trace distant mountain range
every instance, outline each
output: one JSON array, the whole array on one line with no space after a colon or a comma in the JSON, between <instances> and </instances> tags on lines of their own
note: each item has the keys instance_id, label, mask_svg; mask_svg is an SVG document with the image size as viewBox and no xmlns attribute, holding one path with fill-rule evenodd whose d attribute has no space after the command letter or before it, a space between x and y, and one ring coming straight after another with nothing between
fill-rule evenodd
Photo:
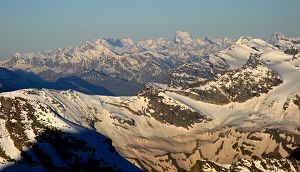
<instances>
[{"instance_id":1,"label":"distant mountain range","mask_svg":"<svg viewBox=\"0 0 300 172\"><path fill-rule=\"evenodd\" d=\"M236 44L241 41L243 37L236 42L232 39L226 38L223 39L203 38L192 39L188 32L177 31L173 40L168 40L164 39L140 41L136 42L129 38L120 39L106 38L99 39L89 42L77 47L71 47L49 50L41 52L15 53L10 59L0 63L1 67L14 71L16 70L34 74L46 81L55 82L60 79L64 81L64 78L73 77L83 80L92 85L99 86L100 90L93 90L94 93L107 94L103 89L115 95L134 95L142 88L145 83L152 82L168 83L170 77L169 70L176 70L177 66L186 63L202 63L209 55L211 60L213 55L227 55L222 52L233 44ZM293 47L299 48L299 38L287 38L282 34L276 33L267 41L273 45L265 48L276 48L284 50L288 53L297 53L298 49L294 51ZM254 52L256 47L252 46L250 52ZM251 44L255 45L255 41Z\"/></svg>"},{"instance_id":2,"label":"distant mountain range","mask_svg":"<svg viewBox=\"0 0 300 172\"><path fill-rule=\"evenodd\" d=\"M131 38L120 39L104 38L95 40L91 42L87 42L81 46L56 49L41 52L16 53L8 60L2 63L1 66L10 70L22 70L26 72L31 72L39 76L43 79L52 82L56 81L60 78L74 76L90 83L104 88L116 95L134 95L146 82L164 82L168 77L167 73L170 69L174 69L179 63L190 61L198 61L204 56L212 52L216 52L230 45L233 41L227 38L222 40L216 39L192 39L188 33L184 32L177 32L173 40L157 39L159 40L150 40L135 42ZM118 87L113 86L118 84ZM119 85L124 85L120 88Z\"/></svg>"},{"instance_id":3,"label":"distant mountain range","mask_svg":"<svg viewBox=\"0 0 300 172\"><path fill-rule=\"evenodd\" d=\"M78 47L52 50L41 53L18 53L0 65L0 90L9 92L0 93L0 125L1 129L0 148L1 167L14 166L19 163L29 168L47 170L60 169L64 170L77 168L74 162L83 169L100 168L154 171L300 171L300 52L300 38L287 38L283 34L275 33L267 40L244 36L234 41L230 39L192 39L187 32L177 32L172 41L163 39L135 42L128 38L124 39L102 38ZM67 139L66 146L60 147L53 139L59 140L57 143L64 143ZM77 147L75 143L77 139L86 146ZM43 154L48 154L46 164L43 160ZM98 143L106 148L92 146ZM108 95L131 95L129 96L106 96ZM101 154L101 149L110 155ZM119 159L121 164L112 163ZM41 149L45 144L48 149ZM133 164L140 169L134 168Z\"/></svg>"}]
</instances>

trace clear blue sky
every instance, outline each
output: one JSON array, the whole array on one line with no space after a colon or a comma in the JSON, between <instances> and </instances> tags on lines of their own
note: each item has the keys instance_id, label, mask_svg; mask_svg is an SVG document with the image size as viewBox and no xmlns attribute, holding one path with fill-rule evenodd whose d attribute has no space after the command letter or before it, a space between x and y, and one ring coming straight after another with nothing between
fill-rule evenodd
<instances>
[{"instance_id":1,"label":"clear blue sky","mask_svg":"<svg viewBox=\"0 0 300 172\"><path fill-rule=\"evenodd\" d=\"M129 36L136 40L164 37L165 38L172 38L175 30L181 30L190 32L193 37L198 37L207 35L217 37L222 37L227 36L235 38L241 35L248 35L263 38L267 37L274 32L282 32L289 36L300 36L300 0L186 0L74 0L0 0L0 57L6 57L16 51L25 51L49 49L71 45L78 45L82 42L105 36L116 37L124 37Z\"/></svg>"}]
</instances>

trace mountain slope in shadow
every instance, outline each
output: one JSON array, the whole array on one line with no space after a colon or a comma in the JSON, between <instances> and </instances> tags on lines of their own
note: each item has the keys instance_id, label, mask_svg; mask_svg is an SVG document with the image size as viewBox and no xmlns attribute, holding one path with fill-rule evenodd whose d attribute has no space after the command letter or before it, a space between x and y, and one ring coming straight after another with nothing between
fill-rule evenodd
<instances>
[{"instance_id":1,"label":"mountain slope in shadow","mask_svg":"<svg viewBox=\"0 0 300 172\"><path fill-rule=\"evenodd\" d=\"M21 159L12 164L2 169L3 172L26 171L97 171L141 171L141 170L129 162L118 154L112 144L111 140L96 132L89 130L79 133L64 132L53 129L47 129L35 138L38 141L32 145L28 150L21 153Z\"/></svg>"},{"instance_id":2,"label":"mountain slope in shadow","mask_svg":"<svg viewBox=\"0 0 300 172\"><path fill-rule=\"evenodd\" d=\"M61 90L67 90L69 89L78 91L86 94L95 95L108 95L113 97L114 93L107 89L103 87L95 85L81 79L81 78L74 76L59 78L57 81L53 82L46 81L44 80L39 76L32 73L20 70L14 71L13 71L3 68L0 67L0 92L4 92L13 91L21 89L32 88L36 88L40 89L43 88Z\"/></svg>"}]
</instances>

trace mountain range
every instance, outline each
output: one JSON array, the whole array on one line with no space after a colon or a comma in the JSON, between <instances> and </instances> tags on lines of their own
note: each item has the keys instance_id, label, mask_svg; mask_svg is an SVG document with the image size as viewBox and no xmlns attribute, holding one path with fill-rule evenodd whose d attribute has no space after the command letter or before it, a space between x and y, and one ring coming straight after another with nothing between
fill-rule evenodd
<instances>
[{"instance_id":1,"label":"mountain range","mask_svg":"<svg viewBox=\"0 0 300 172\"><path fill-rule=\"evenodd\" d=\"M99 39L89 42L77 47L71 47L55 49L42 52L15 53L9 60L2 62L1 66L12 71L20 70L32 73L47 81L54 82L59 79L72 76L79 78L92 84L107 89L115 95L134 95L142 88L145 83L150 82L166 82L168 75L168 71L175 68L180 63L188 61L199 61L205 54L218 51L229 45L233 41L227 38L222 40L216 39L210 39L206 38L193 40L188 33L179 31L175 33L174 40L168 40L162 39L141 41L135 42L129 38L119 39L105 38ZM124 85L124 87L116 87L113 85Z\"/></svg>"},{"instance_id":2,"label":"mountain range","mask_svg":"<svg viewBox=\"0 0 300 172\"><path fill-rule=\"evenodd\" d=\"M9 170L25 167L39 171L79 170L104 169L116 171L122 170L137 171L300 171L300 52L300 38L288 38L282 34L276 33L266 40L244 36L236 40L205 38L193 39L188 33L177 31L173 40L160 39L134 42L131 38L122 39L102 38L78 47L57 49L42 52L16 53L9 59L1 63L0 74L0 113L1 125L0 152L1 168Z\"/></svg>"}]
</instances>

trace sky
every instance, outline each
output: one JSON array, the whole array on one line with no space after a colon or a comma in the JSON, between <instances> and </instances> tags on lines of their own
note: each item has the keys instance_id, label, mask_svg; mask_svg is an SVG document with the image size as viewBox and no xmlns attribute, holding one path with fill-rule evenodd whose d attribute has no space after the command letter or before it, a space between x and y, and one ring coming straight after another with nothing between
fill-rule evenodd
<instances>
[{"instance_id":1,"label":"sky","mask_svg":"<svg viewBox=\"0 0 300 172\"><path fill-rule=\"evenodd\" d=\"M193 37L211 36L219 38L228 37L236 38L242 35L252 36L262 38L266 38L275 32L281 32L290 37L300 37L300 0L207 0L0 0L0 58L5 58L10 56L13 52L37 51L68 46L75 46L87 41L103 37L113 37L117 38L128 37L138 40L163 37L171 40L176 30L188 31Z\"/></svg>"}]
</instances>

